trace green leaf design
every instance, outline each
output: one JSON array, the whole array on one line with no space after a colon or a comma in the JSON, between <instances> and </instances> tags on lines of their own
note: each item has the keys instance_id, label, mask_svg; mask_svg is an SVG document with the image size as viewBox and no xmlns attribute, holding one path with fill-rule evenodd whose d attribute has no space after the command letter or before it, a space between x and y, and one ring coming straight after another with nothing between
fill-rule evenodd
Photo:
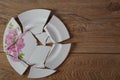
<instances>
[{"instance_id":1,"label":"green leaf design","mask_svg":"<svg viewBox=\"0 0 120 80\"><path fill-rule=\"evenodd\" d=\"M6 46L5 44L4 48L8 47Z\"/></svg>"},{"instance_id":2,"label":"green leaf design","mask_svg":"<svg viewBox=\"0 0 120 80\"><path fill-rule=\"evenodd\" d=\"M18 56L20 60L21 59L24 57L24 53L22 53Z\"/></svg>"},{"instance_id":3,"label":"green leaf design","mask_svg":"<svg viewBox=\"0 0 120 80\"><path fill-rule=\"evenodd\" d=\"M14 25L13 26L12 22L10 22L9 27L11 29L12 29Z\"/></svg>"}]
</instances>

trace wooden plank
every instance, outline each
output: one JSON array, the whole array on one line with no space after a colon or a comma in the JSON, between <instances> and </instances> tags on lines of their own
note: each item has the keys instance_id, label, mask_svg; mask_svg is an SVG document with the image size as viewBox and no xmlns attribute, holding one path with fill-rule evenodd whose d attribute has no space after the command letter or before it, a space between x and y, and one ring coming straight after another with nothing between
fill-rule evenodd
<instances>
[{"instance_id":1,"label":"wooden plank","mask_svg":"<svg viewBox=\"0 0 120 80\"><path fill-rule=\"evenodd\" d=\"M92 55L86 54L70 54L68 58L57 70L58 70L57 73L54 74L46 78L43 78L43 80L112 80L116 79L120 77L120 67L119 69L120 63L120 57L119 59L120 55L118 54L115 55L111 54L90 54ZM27 74L23 75L25 76L20 76L12 69L7 60L5 57L6 57L5 54L1 53L0 59L2 59L2 61L0 61L0 78L1 80L5 80L10 79L8 80L13 80L13 78L19 80L27 80ZM31 79L34 80L41 80L39 79Z\"/></svg>"},{"instance_id":2,"label":"wooden plank","mask_svg":"<svg viewBox=\"0 0 120 80\"><path fill-rule=\"evenodd\" d=\"M114 6L114 5L118 3L114 2L100 0L96 1L96 0L91 3L90 4L88 0L87 1L83 1L77 0L76 1L72 0L68 1L66 6L63 2L64 2L64 0L60 1L56 1L56 0L50 1L46 2L45 0L41 2L42 1L31 1L33 0L27 1L18 1L14 0L10 2L7 0L3 1L0 1L0 8L6 7L4 9L3 11L2 9L0 10L1 22L1 31L0 40L2 41L3 32L5 28L5 24L7 23L10 18L10 17L15 16L23 11L29 10L30 8L39 7L44 8L53 9L53 13L54 13L60 17L64 22L69 30L71 34L71 40L66 42L73 42L73 47L72 52L91 53L120 53L120 37L119 39L120 32L119 34L120 28L120 23L119 25L120 20L120 16L119 11L109 11L108 7ZM0 48L2 49L2 44L1 42ZM20 8L21 4L23 4L22 6L24 7ZM60 4L61 6L62 4L64 8L61 8ZM54 1L57 3L55 4L54 5ZM107 6L107 5L111 5L112 6ZM24 5L27 4L28 2L28 5ZM46 4L46 5L43 4L47 3ZM1 52L3 51L1 50L0 50ZM104 10L102 9L105 8ZM49 4L50 3L52 4ZM103 6L100 6L101 5ZM15 6L17 7L14 7ZM56 7L57 6L59 7ZM60 9L57 9L58 8ZM55 10L57 11L54 11ZM108 12L110 13L107 13ZM90 14L87 14L88 13ZM106 15L103 15L104 14Z\"/></svg>"},{"instance_id":3,"label":"wooden plank","mask_svg":"<svg viewBox=\"0 0 120 80\"><path fill-rule=\"evenodd\" d=\"M73 47L72 52L90 53L120 53L120 45L119 47L120 43L120 29L119 25L120 26L119 22L107 22L109 23L100 24L102 25L92 24L86 24L82 23L77 27L78 26L74 27L71 27L69 28L72 36L71 40L68 42L73 42Z\"/></svg>"},{"instance_id":4,"label":"wooden plank","mask_svg":"<svg viewBox=\"0 0 120 80\"><path fill-rule=\"evenodd\" d=\"M119 0L67 0L38 0L11 0L13 1L7 0L1 0L0 3L0 55L1 53L0 60L0 80L14 80L12 79L19 80L32 80L27 78L28 71L24 76L19 76L12 68L8 62L6 58L5 53L3 53L2 46L2 40L5 27L5 26L11 17L14 17L18 15L18 14L27 10L38 8L44 8L52 10L55 15L56 15L64 22L68 29L71 35L71 39L64 42L65 43L73 42L71 43L73 43L71 52L67 60L58 68L58 72L46 78L43 78L43 80L119 80L120 78L120 67L119 69L120 63L120 58L119 60L120 55L117 53L120 53L120 4ZM34 80L41 80L39 79L31 79ZM102 54L97 54L99 53L104 53ZM88 53L92 53L93 54L88 54Z\"/></svg>"}]
</instances>

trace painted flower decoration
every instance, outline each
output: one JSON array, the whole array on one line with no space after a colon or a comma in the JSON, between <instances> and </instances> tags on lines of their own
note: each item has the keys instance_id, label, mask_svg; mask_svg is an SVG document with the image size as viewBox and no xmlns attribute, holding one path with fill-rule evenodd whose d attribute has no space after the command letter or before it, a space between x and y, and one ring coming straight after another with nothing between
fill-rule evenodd
<instances>
[{"instance_id":1,"label":"painted flower decoration","mask_svg":"<svg viewBox=\"0 0 120 80\"><path fill-rule=\"evenodd\" d=\"M6 46L6 51L8 54L9 55L10 55L12 60L16 62L20 61L20 59L22 59L24 55L22 52L22 48L25 46L24 41L24 40L21 35L22 35L22 33L19 35L18 36L17 29L13 28L13 26L11 22L8 33L6 36L5 43L7 47Z\"/></svg>"}]
</instances>

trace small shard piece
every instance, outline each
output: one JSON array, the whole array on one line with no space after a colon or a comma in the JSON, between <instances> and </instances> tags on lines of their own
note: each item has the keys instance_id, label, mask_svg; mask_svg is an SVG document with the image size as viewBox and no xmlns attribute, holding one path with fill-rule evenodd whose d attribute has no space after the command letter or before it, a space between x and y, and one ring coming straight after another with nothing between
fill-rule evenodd
<instances>
[{"instance_id":1,"label":"small shard piece","mask_svg":"<svg viewBox=\"0 0 120 80\"><path fill-rule=\"evenodd\" d=\"M33 34L37 34L42 33L43 29L43 27L40 27L40 24L35 24L30 30Z\"/></svg>"},{"instance_id":2,"label":"small shard piece","mask_svg":"<svg viewBox=\"0 0 120 80\"><path fill-rule=\"evenodd\" d=\"M44 33L38 34L35 35L40 42L44 45L46 45L46 43L51 43L51 39L49 37L46 32L42 32Z\"/></svg>"},{"instance_id":3,"label":"small shard piece","mask_svg":"<svg viewBox=\"0 0 120 80\"><path fill-rule=\"evenodd\" d=\"M52 41L49 35L46 42L47 43L52 43Z\"/></svg>"}]
</instances>

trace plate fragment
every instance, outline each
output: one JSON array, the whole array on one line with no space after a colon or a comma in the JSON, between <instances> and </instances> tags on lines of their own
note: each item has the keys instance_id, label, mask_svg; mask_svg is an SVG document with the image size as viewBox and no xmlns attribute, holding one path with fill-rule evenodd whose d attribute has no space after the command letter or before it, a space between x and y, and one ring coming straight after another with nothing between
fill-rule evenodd
<instances>
[{"instance_id":1,"label":"plate fragment","mask_svg":"<svg viewBox=\"0 0 120 80\"><path fill-rule=\"evenodd\" d=\"M65 26L61 21L62 20L58 19L54 14L48 23L45 27L44 29L46 32L50 37L53 43L61 42L65 40L70 38L69 34Z\"/></svg>"},{"instance_id":2,"label":"plate fragment","mask_svg":"<svg viewBox=\"0 0 120 80\"><path fill-rule=\"evenodd\" d=\"M7 58L10 64L17 73L21 75L25 72L28 67L28 65L22 61L18 62L13 62L15 61L11 60L10 56L7 55Z\"/></svg>"},{"instance_id":3,"label":"plate fragment","mask_svg":"<svg viewBox=\"0 0 120 80\"><path fill-rule=\"evenodd\" d=\"M27 27L25 26L29 26L34 28L32 29L31 30L33 34L41 33L43 30L43 28L49 16L51 11L50 10L40 9L32 9L34 10L30 10L22 13L18 15L19 21L20 19L22 26L23 24L23 31L26 31Z\"/></svg>"},{"instance_id":4,"label":"plate fragment","mask_svg":"<svg viewBox=\"0 0 120 80\"><path fill-rule=\"evenodd\" d=\"M45 63L45 66L51 69L56 69L66 58L69 53L71 46L71 44L53 44L52 49L50 52L50 53Z\"/></svg>"},{"instance_id":5,"label":"plate fragment","mask_svg":"<svg viewBox=\"0 0 120 80\"><path fill-rule=\"evenodd\" d=\"M43 65L49 52L51 48L50 46L37 46L34 51L29 60L28 61L29 64L31 65L35 64L36 65Z\"/></svg>"},{"instance_id":6,"label":"plate fragment","mask_svg":"<svg viewBox=\"0 0 120 80\"><path fill-rule=\"evenodd\" d=\"M41 78L46 77L56 72L55 70L49 69L43 69L32 67L31 67L28 77L29 78Z\"/></svg>"},{"instance_id":7,"label":"plate fragment","mask_svg":"<svg viewBox=\"0 0 120 80\"><path fill-rule=\"evenodd\" d=\"M3 48L5 53L6 51L6 47L7 49L8 45L7 46L5 42L7 35L8 33L9 35L9 31L14 32L16 31L17 35L19 36L22 32L20 26L19 25L13 17L12 17L8 23L5 30L3 40ZM11 44L12 45L14 42L11 43ZM10 46L10 45L9 44L9 46ZM15 31L14 31L14 30L15 30Z\"/></svg>"},{"instance_id":8,"label":"plate fragment","mask_svg":"<svg viewBox=\"0 0 120 80\"><path fill-rule=\"evenodd\" d=\"M36 47L37 43L36 39L34 37L31 32L26 32L24 36L23 37L25 45L23 49L22 50L22 51L24 55L23 60L27 62L31 56L33 52Z\"/></svg>"},{"instance_id":9,"label":"plate fragment","mask_svg":"<svg viewBox=\"0 0 120 80\"><path fill-rule=\"evenodd\" d=\"M47 34L48 33L44 32L43 33L35 35L40 42L44 45L46 45L46 43L51 43L52 42L50 38Z\"/></svg>"}]
</instances>

